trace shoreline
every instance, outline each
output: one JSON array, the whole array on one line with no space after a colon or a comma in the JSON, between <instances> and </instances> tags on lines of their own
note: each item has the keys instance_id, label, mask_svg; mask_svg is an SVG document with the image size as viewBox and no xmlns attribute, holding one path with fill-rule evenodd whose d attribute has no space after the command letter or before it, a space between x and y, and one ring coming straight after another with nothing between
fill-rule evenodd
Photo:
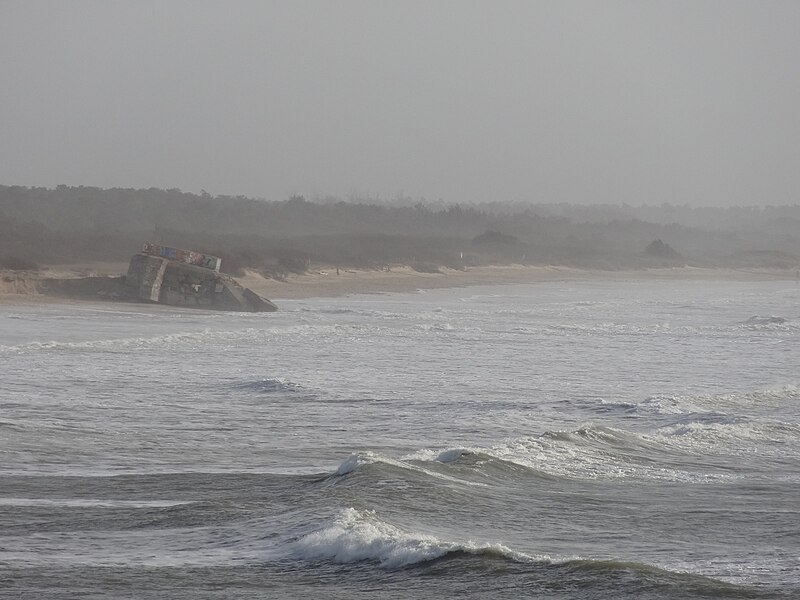
<instances>
[{"instance_id":1,"label":"shoreline","mask_svg":"<svg viewBox=\"0 0 800 600\"><path fill-rule=\"evenodd\" d=\"M702 268L688 267L613 271L580 269L568 267L508 265L504 266L472 267L465 271L442 268L439 273L420 273L407 266L392 267L390 271L341 270L338 276L335 268L315 270L303 275L293 275L282 281L267 279L254 272L247 272L245 276L237 278L243 285L272 300L335 297L363 294L406 293L422 289L460 288L474 286L505 285L560 281L617 280L708 280L741 281L796 280L796 272L788 270L762 270L756 271L719 268Z\"/></svg>"},{"instance_id":2,"label":"shoreline","mask_svg":"<svg viewBox=\"0 0 800 600\"><path fill-rule=\"evenodd\" d=\"M327 298L361 294L403 293L423 290L493 285L507 285L557 281L616 280L672 280L685 279L742 281L786 279L795 279L795 273L788 271L741 271L733 269L712 269L688 267L632 270L608 271L549 266L503 265L505 266L471 267L465 271L443 268L437 273L420 273L407 266L392 267L390 271L372 271L353 269L341 269L336 275L336 268L313 270L303 275L293 275L282 281L267 279L251 270L244 276L235 279L255 292L272 300L290 300L304 298Z\"/></svg>"},{"instance_id":3,"label":"shoreline","mask_svg":"<svg viewBox=\"0 0 800 600\"><path fill-rule=\"evenodd\" d=\"M472 267L464 271L444 268L434 273L422 273L404 265L397 265L388 270L339 269L338 274L336 267L317 267L302 275L290 275L284 280L267 279L255 271L245 271L244 275L235 279L258 294L273 301L314 298L338 297L365 294L406 293L422 289L438 289L560 281L615 280L716 280L739 281L778 280L797 281L797 272L793 270L743 270L727 268L708 268L686 267L614 271L579 269L568 267L515 265ZM84 277L88 275L106 275L120 272L118 264L95 264L57 268L36 273L16 273L0 272L0 304L107 302L100 298L93 299L52 296L36 291L36 282L52 277Z\"/></svg>"}]
</instances>

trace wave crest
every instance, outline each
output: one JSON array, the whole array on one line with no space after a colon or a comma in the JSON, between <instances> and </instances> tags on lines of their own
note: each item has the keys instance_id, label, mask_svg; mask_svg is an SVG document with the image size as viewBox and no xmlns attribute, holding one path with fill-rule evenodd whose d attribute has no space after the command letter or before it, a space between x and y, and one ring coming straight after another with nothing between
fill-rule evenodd
<instances>
[{"instance_id":1,"label":"wave crest","mask_svg":"<svg viewBox=\"0 0 800 600\"><path fill-rule=\"evenodd\" d=\"M328 526L304 536L294 543L293 550L296 555L307 560L331 560L339 563L374 562L385 568L393 569L435 560L454 553L481 554L490 554L518 562L539 563L552 562L549 556L531 556L516 552L500 544L468 542L464 543L445 541L428 534L407 532L378 518L374 511L360 511L351 507L345 510Z\"/></svg>"},{"instance_id":2,"label":"wave crest","mask_svg":"<svg viewBox=\"0 0 800 600\"><path fill-rule=\"evenodd\" d=\"M596 589L601 587L610 593L619 592L621 583L627 590L645 591L655 581L685 593L687 589L704 596L725 597L752 597L750 590L707 576L672 570L666 565L657 565L622 559L600 559L575 556L552 556L545 554L534 555L516 551L498 542L448 541L432 535L408 531L383 520L372 510L358 510L352 507L342 511L331 523L292 542L290 551L293 557L305 561L329 561L341 564L370 563L384 569L398 569L422 567L439 560L473 558L516 564L524 571L551 570L561 589L564 581L582 585L591 585ZM471 569L474 565L455 567L454 573L463 575L465 567ZM620 582L619 573L625 574L625 582Z\"/></svg>"},{"instance_id":3,"label":"wave crest","mask_svg":"<svg viewBox=\"0 0 800 600\"><path fill-rule=\"evenodd\" d=\"M679 443L668 443L666 436L641 434L613 428L588 424L574 431L549 431L537 436L520 438L485 448L458 448L414 453L414 459L462 465L480 464L482 471L500 473L496 469L521 468L538 477L572 479L618 479L633 478L665 481L708 482L731 478L730 473L701 471L675 467L673 459L660 461L659 457L665 452L680 450Z\"/></svg>"},{"instance_id":4,"label":"wave crest","mask_svg":"<svg viewBox=\"0 0 800 600\"><path fill-rule=\"evenodd\" d=\"M394 459L369 451L364 451L353 454L341 463L334 473L333 476L344 476L358 471L368 465L377 465L410 473L419 474L453 483L470 486L483 486L487 484L462 479L422 467L409 461L419 459L418 453L402 459Z\"/></svg>"},{"instance_id":5,"label":"wave crest","mask_svg":"<svg viewBox=\"0 0 800 600\"><path fill-rule=\"evenodd\" d=\"M800 386L795 384L786 385L743 393L679 395L659 394L651 396L638 404L632 405L632 409L637 412L645 412L663 415L672 415L714 412L724 410L731 410L746 411L750 408L781 407L800 400Z\"/></svg>"}]
</instances>

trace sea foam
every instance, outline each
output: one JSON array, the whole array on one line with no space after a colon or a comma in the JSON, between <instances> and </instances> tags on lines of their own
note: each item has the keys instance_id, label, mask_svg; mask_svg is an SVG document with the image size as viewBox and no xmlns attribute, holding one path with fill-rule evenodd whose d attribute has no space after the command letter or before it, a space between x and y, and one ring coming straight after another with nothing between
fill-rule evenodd
<instances>
[{"instance_id":1,"label":"sea foam","mask_svg":"<svg viewBox=\"0 0 800 600\"><path fill-rule=\"evenodd\" d=\"M365 561L374 562L385 568L399 568L444 557L449 554L461 552L469 554L493 554L518 562L552 562L549 556L532 556L514 551L500 544L469 541L462 543L442 540L432 535L405 531L380 519L374 511L355 509L351 507L345 510L330 524L297 540L294 544L293 550L298 557L307 560L329 560L340 563L349 563Z\"/></svg>"},{"instance_id":2,"label":"sea foam","mask_svg":"<svg viewBox=\"0 0 800 600\"><path fill-rule=\"evenodd\" d=\"M555 477L569 479L644 479L664 481L708 482L731 478L729 473L679 468L674 464L671 457L661 456L668 450L673 452L680 443L671 442L662 435L651 435L588 424L574 431L546 432L538 436L517 438L487 447L455 448L436 451L419 451L411 455L410 459L448 464L461 462L462 457L481 457L481 463L492 462L522 467L539 476ZM687 454L691 454L691 447L687 447Z\"/></svg>"}]
</instances>

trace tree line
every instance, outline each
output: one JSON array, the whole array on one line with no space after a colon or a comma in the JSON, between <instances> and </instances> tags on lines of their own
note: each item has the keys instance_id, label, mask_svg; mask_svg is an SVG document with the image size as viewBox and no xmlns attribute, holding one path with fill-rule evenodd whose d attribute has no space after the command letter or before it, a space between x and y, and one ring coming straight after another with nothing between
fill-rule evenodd
<instances>
[{"instance_id":1,"label":"tree line","mask_svg":"<svg viewBox=\"0 0 800 600\"><path fill-rule=\"evenodd\" d=\"M249 267L277 277L318 264L378 268L395 263L418 265L420 269L506 263L549 264L610 269L676 265L796 268L800 249L800 206L716 208L712 207L597 205L494 203L467 205L402 201L384 203L336 200L310 201L298 195L282 201L188 193L175 189L133 189L59 186L55 188L0 186L0 268L96 261L126 261L146 240L222 256L224 269L235 273ZM655 240L669 246L671 253L646 251Z\"/></svg>"}]
</instances>

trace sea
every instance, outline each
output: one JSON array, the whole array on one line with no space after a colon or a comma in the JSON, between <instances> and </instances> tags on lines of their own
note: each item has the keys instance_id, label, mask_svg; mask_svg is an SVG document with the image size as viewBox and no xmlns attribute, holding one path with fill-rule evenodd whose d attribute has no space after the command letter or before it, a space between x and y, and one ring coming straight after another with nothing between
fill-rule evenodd
<instances>
[{"instance_id":1,"label":"sea","mask_svg":"<svg viewBox=\"0 0 800 600\"><path fill-rule=\"evenodd\" d=\"M4 599L122 599L335 598L340 599L501 598L589 599L800 598L800 285L792 281L642 280L619 278L279 301L280 313L253 314L195 311L151 305L85 303L0 305L0 597Z\"/></svg>"}]
</instances>

